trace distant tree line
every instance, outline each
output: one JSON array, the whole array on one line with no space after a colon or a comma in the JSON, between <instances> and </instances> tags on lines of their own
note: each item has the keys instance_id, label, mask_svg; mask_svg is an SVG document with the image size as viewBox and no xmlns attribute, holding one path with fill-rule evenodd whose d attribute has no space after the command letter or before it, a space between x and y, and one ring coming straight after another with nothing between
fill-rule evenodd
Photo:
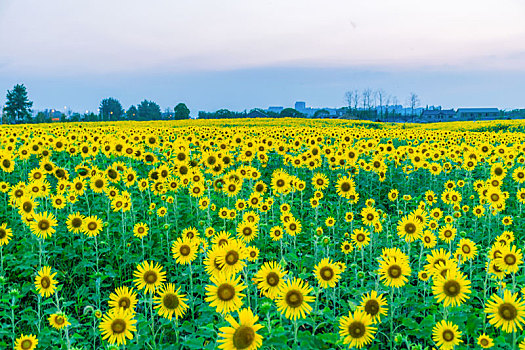
<instances>
[{"instance_id":1,"label":"distant tree line","mask_svg":"<svg viewBox=\"0 0 525 350\"><path fill-rule=\"evenodd\" d=\"M255 111L260 112L259 116L260 115L264 117L277 118L303 118L307 116L293 108L285 108L279 113L274 112L265 110L258 108L254 108L249 111L237 112L226 109L220 109L214 112L209 112L201 111L197 114L199 119L227 119L244 118L251 117Z\"/></svg>"},{"instance_id":2,"label":"distant tree line","mask_svg":"<svg viewBox=\"0 0 525 350\"><path fill-rule=\"evenodd\" d=\"M396 112L396 109L390 108L400 104L398 97L387 93L382 89L374 90L370 88L367 88L360 91L357 89L345 92L345 103L346 101L345 114L346 117L355 117L359 119L374 119L380 121L386 121L393 120L402 115L401 113ZM406 104L409 108L411 112L410 114L413 120L415 116L414 110L419 106L420 101L418 95L412 91L406 99Z\"/></svg>"},{"instance_id":3,"label":"distant tree line","mask_svg":"<svg viewBox=\"0 0 525 350\"><path fill-rule=\"evenodd\" d=\"M104 121L137 120L138 121L161 120L176 120L189 119L190 115L190 111L184 103L180 103L175 106L173 110L169 109L162 113L159 105L152 101L144 100L136 106L132 105L126 110L123 109L121 104L117 99L110 97L102 100L99 107L98 114L87 112L85 114L75 113L67 115L55 110L39 112L33 117L32 107L34 103L29 100L26 87L22 84L16 84L13 89L7 92L5 105L2 109L2 116L1 120L2 124L39 123L49 123L53 121L68 122L91 121L89 122Z\"/></svg>"}]
</instances>

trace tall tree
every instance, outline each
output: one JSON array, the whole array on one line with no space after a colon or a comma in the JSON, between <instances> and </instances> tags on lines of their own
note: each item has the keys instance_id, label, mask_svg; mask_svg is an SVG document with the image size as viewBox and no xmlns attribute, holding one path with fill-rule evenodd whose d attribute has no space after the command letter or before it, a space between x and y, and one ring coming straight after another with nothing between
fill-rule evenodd
<instances>
[{"instance_id":1,"label":"tall tree","mask_svg":"<svg viewBox=\"0 0 525 350\"><path fill-rule=\"evenodd\" d=\"M379 100L380 118L381 121L383 118L383 104L385 97L385 91L381 89L380 89L376 91L376 94L378 100Z\"/></svg>"},{"instance_id":2,"label":"tall tree","mask_svg":"<svg viewBox=\"0 0 525 350\"><path fill-rule=\"evenodd\" d=\"M138 115L138 111L136 107L133 105L129 107L129 108L126 112L126 116L128 120L136 120Z\"/></svg>"},{"instance_id":3,"label":"tall tree","mask_svg":"<svg viewBox=\"0 0 525 350\"><path fill-rule=\"evenodd\" d=\"M419 105L420 101L418 95L413 92L411 92L408 99L409 104L411 109L412 121L414 121L414 109Z\"/></svg>"},{"instance_id":4,"label":"tall tree","mask_svg":"<svg viewBox=\"0 0 525 350\"><path fill-rule=\"evenodd\" d=\"M152 101L144 100L138 106L137 110L138 120L157 120L161 119L161 110L159 105Z\"/></svg>"},{"instance_id":5,"label":"tall tree","mask_svg":"<svg viewBox=\"0 0 525 350\"><path fill-rule=\"evenodd\" d=\"M121 120L124 111L120 102L116 99L111 97L102 100L100 104L99 110L99 114L102 120L110 121Z\"/></svg>"},{"instance_id":6,"label":"tall tree","mask_svg":"<svg viewBox=\"0 0 525 350\"><path fill-rule=\"evenodd\" d=\"M189 119L190 113L190 111L187 106L183 103L179 103L174 109L174 119L178 120L185 119Z\"/></svg>"},{"instance_id":7,"label":"tall tree","mask_svg":"<svg viewBox=\"0 0 525 350\"><path fill-rule=\"evenodd\" d=\"M8 123L18 123L29 122L31 119L32 112L31 108L34 102L29 101L26 88L23 84L16 84L12 91L7 91L6 99L7 99L5 107L3 108L3 112Z\"/></svg>"},{"instance_id":8,"label":"tall tree","mask_svg":"<svg viewBox=\"0 0 525 350\"><path fill-rule=\"evenodd\" d=\"M280 113L281 117L288 118L301 118L306 116L302 113L293 108L284 108Z\"/></svg>"}]
</instances>

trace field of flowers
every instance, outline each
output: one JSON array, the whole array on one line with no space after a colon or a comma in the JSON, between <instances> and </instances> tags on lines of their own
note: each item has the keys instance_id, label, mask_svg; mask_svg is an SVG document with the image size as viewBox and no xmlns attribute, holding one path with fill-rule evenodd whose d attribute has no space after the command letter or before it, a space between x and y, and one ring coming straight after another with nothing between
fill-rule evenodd
<instances>
[{"instance_id":1,"label":"field of flowers","mask_svg":"<svg viewBox=\"0 0 525 350\"><path fill-rule=\"evenodd\" d=\"M525 349L525 280L522 251L524 230L522 208L525 201L525 131L521 122L473 122L402 126L339 120L264 119L141 123L100 123L0 126L0 348L25 349L338 349L357 348L380 349Z\"/></svg>"}]
</instances>

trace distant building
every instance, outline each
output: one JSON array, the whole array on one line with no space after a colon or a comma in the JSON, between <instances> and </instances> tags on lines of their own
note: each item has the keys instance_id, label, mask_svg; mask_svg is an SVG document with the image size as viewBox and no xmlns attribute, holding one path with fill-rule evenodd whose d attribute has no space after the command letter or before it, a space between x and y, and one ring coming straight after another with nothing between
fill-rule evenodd
<instances>
[{"instance_id":1,"label":"distant building","mask_svg":"<svg viewBox=\"0 0 525 350\"><path fill-rule=\"evenodd\" d=\"M424 110L421 115L422 118L426 118L430 121L436 120L437 121L450 120L450 119L455 117L456 116L456 112L452 109L448 110L434 109L432 110Z\"/></svg>"},{"instance_id":2,"label":"distant building","mask_svg":"<svg viewBox=\"0 0 525 350\"><path fill-rule=\"evenodd\" d=\"M498 108L460 108L457 110L456 117L459 119L490 119L499 117L500 114Z\"/></svg>"},{"instance_id":3,"label":"distant building","mask_svg":"<svg viewBox=\"0 0 525 350\"><path fill-rule=\"evenodd\" d=\"M305 110L306 108L306 103L301 101L297 101L296 103L295 101L295 109L299 111L300 109Z\"/></svg>"}]
</instances>

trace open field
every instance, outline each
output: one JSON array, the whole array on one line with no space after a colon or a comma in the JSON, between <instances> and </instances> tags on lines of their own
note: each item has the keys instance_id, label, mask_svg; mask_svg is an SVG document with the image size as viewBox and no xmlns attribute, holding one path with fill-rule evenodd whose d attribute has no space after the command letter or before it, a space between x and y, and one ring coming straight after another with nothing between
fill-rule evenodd
<instances>
[{"instance_id":1,"label":"open field","mask_svg":"<svg viewBox=\"0 0 525 350\"><path fill-rule=\"evenodd\" d=\"M338 120L260 119L142 123L97 123L0 126L0 290L0 347L22 349L90 349L113 348L140 349L342 349L350 347L376 349L471 349L475 348L524 349L522 327L525 322L525 279L522 254L524 229L522 207L525 201L524 121L392 125Z\"/></svg>"}]
</instances>

